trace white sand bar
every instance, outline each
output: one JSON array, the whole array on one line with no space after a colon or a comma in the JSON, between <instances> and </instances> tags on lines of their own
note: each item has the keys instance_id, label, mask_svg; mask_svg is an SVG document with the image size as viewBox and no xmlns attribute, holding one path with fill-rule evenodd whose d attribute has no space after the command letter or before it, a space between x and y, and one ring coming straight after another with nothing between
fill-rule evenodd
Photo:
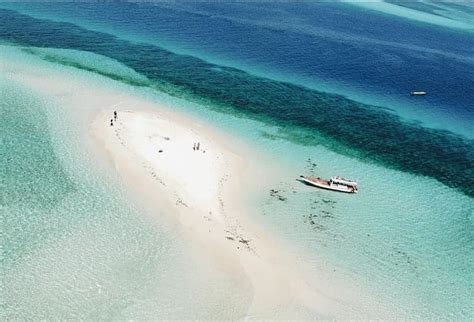
<instances>
[{"instance_id":1,"label":"white sand bar","mask_svg":"<svg viewBox=\"0 0 474 322\"><path fill-rule=\"evenodd\" d=\"M223 210L219 205L219 179L225 176L225 165L223 155L214 142L192 130L149 113L137 113L129 111L120 111L118 120L109 129L108 134L112 134L112 142L119 142L141 162L160 183L169 187L170 191L176 198L176 204L204 213L212 214L213 218L222 221L221 214Z\"/></svg>"},{"instance_id":2,"label":"white sand bar","mask_svg":"<svg viewBox=\"0 0 474 322\"><path fill-rule=\"evenodd\" d=\"M142 195L156 201L162 208L166 203L168 211L177 215L181 224L188 229L190 236L202 251L210 253L218 267L228 273L237 272L236 267L244 270L254 289L254 300L248 314L254 317L270 317L286 313L291 314L292 309L301 310L325 316L340 310L334 306L333 301L311 289L302 274L295 269L293 259L282 254L260 230L254 231L247 217L241 214L243 210L239 205L239 198L242 190L248 188L242 186L239 177L246 173L251 176L251 170L243 157L235 151L236 147L230 146L210 130L182 117L178 120L165 112L127 110L120 109L116 121L109 125L113 115L110 110L101 113L94 124L94 132L109 154L118 172L130 184L138 186Z\"/></svg>"}]
</instances>

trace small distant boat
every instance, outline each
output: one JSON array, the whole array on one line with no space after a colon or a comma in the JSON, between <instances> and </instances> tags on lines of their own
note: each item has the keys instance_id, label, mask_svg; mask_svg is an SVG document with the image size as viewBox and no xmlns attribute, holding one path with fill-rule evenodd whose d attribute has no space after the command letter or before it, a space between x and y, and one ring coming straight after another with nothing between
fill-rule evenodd
<instances>
[{"instance_id":1,"label":"small distant boat","mask_svg":"<svg viewBox=\"0 0 474 322\"><path fill-rule=\"evenodd\" d=\"M354 193L358 192L357 182L352 180L346 179L336 176L332 177L328 180L317 178L310 177L300 176L300 181L312 186L318 187L324 189L342 192L349 193Z\"/></svg>"},{"instance_id":2,"label":"small distant boat","mask_svg":"<svg viewBox=\"0 0 474 322\"><path fill-rule=\"evenodd\" d=\"M427 94L427 92L425 91L411 91L410 94L412 96L423 96Z\"/></svg>"}]
</instances>

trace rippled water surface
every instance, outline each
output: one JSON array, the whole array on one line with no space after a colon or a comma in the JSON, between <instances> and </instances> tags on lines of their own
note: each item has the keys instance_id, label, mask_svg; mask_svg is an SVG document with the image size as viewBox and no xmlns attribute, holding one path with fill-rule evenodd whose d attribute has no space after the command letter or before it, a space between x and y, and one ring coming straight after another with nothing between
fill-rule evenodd
<instances>
[{"instance_id":1,"label":"rippled water surface","mask_svg":"<svg viewBox=\"0 0 474 322\"><path fill-rule=\"evenodd\" d=\"M152 5L124 4L106 8L102 5L0 4L0 41L10 45L0 53L5 62L23 59L24 64L51 66L80 81L85 74L149 99L167 103L206 120L243 139L282 164L281 182L256 196L257 220L295 248L298 259L333 272L334 276L367 290L382 302L389 302L407 317L472 319L473 270L473 212L474 144L472 135L474 70L472 33L408 21L343 5L309 4L272 6L248 3L201 4L166 4ZM141 214L147 212L125 202L123 189L112 178L102 181L91 165L91 155L81 149L81 129L60 109L61 101L49 99L0 76L2 200L3 239L2 274L6 279L2 311L8 318L86 318L213 317L240 318L251 300L249 290L235 281L203 267L190 270L186 241L179 240L179 230L166 220L152 225ZM293 180L302 173L326 177L339 174L356 178L361 184L360 194L353 196L311 189ZM416 100L406 95L413 88L429 89L429 96ZM218 285L219 292L200 292L210 285Z\"/></svg>"}]
</instances>

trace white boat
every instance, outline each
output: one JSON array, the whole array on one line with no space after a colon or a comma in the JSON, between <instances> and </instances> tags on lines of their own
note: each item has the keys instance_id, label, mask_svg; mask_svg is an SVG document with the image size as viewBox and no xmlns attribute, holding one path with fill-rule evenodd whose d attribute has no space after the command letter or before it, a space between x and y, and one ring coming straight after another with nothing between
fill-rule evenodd
<instances>
[{"instance_id":1,"label":"white boat","mask_svg":"<svg viewBox=\"0 0 474 322\"><path fill-rule=\"evenodd\" d=\"M422 96L427 94L427 92L423 91L414 91L410 92L410 95L415 96Z\"/></svg>"},{"instance_id":2,"label":"white boat","mask_svg":"<svg viewBox=\"0 0 474 322\"><path fill-rule=\"evenodd\" d=\"M328 180L317 178L310 177L300 176L300 181L312 186L318 187L324 189L342 192L351 193L356 193L358 190L357 186L357 182L352 180L346 179L339 177L332 177Z\"/></svg>"}]
</instances>

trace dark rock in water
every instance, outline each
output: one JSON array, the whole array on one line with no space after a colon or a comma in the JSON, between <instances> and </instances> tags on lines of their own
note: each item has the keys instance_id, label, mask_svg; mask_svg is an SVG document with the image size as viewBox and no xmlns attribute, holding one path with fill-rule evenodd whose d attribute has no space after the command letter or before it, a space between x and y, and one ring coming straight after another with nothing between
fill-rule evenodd
<instances>
[{"instance_id":1,"label":"dark rock in water","mask_svg":"<svg viewBox=\"0 0 474 322\"><path fill-rule=\"evenodd\" d=\"M316 224L315 222L315 225L313 225L315 229L321 230L325 230L326 228L326 227L320 224Z\"/></svg>"},{"instance_id":2,"label":"dark rock in water","mask_svg":"<svg viewBox=\"0 0 474 322\"><path fill-rule=\"evenodd\" d=\"M287 198L283 196L280 193L279 195L280 190L272 189L270 189L270 196L278 198L281 201L286 201Z\"/></svg>"},{"instance_id":3,"label":"dark rock in water","mask_svg":"<svg viewBox=\"0 0 474 322\"><path fill-rule=\"evenodd\" d=\"M336 202L332 200L327 199L323 199L321 200L325 203L335 204Z\"/></svg>"},{"instance_id":4,"label":"dark rock in water","mask_svg":"<svg viewBox=\"0 0 474 322\"><path fill-rule=\"evenodd\" d=\"M325 218L332 218L334 217L332 213L328 212L329 211L322 210L321 213L324 214L320 217Z\"/></svg>"},{"instance_id":5,"label":"dark rock in water","mask_svg":"<svg viewBox=\"0 0 474 322\"><path fill-rule=\"evenodd\" d=\"M306 162L306 166L305 168L309 173L314 174L314 171L317 166L317 164L313 162L312 162L311 158L308 158Z\"/></svg>"},{"instance_id":6,"label":"dark rock in water","mask_svg":"<svg viewBox=\"0 0 474 322\"><path fill-rule=\"evenodd\" d=\"M251 241L249 240L247 240L241 237L240 236L239 242L244 244L247 245L249 245L247 244Z\"/></svg>"}]
</instances>

